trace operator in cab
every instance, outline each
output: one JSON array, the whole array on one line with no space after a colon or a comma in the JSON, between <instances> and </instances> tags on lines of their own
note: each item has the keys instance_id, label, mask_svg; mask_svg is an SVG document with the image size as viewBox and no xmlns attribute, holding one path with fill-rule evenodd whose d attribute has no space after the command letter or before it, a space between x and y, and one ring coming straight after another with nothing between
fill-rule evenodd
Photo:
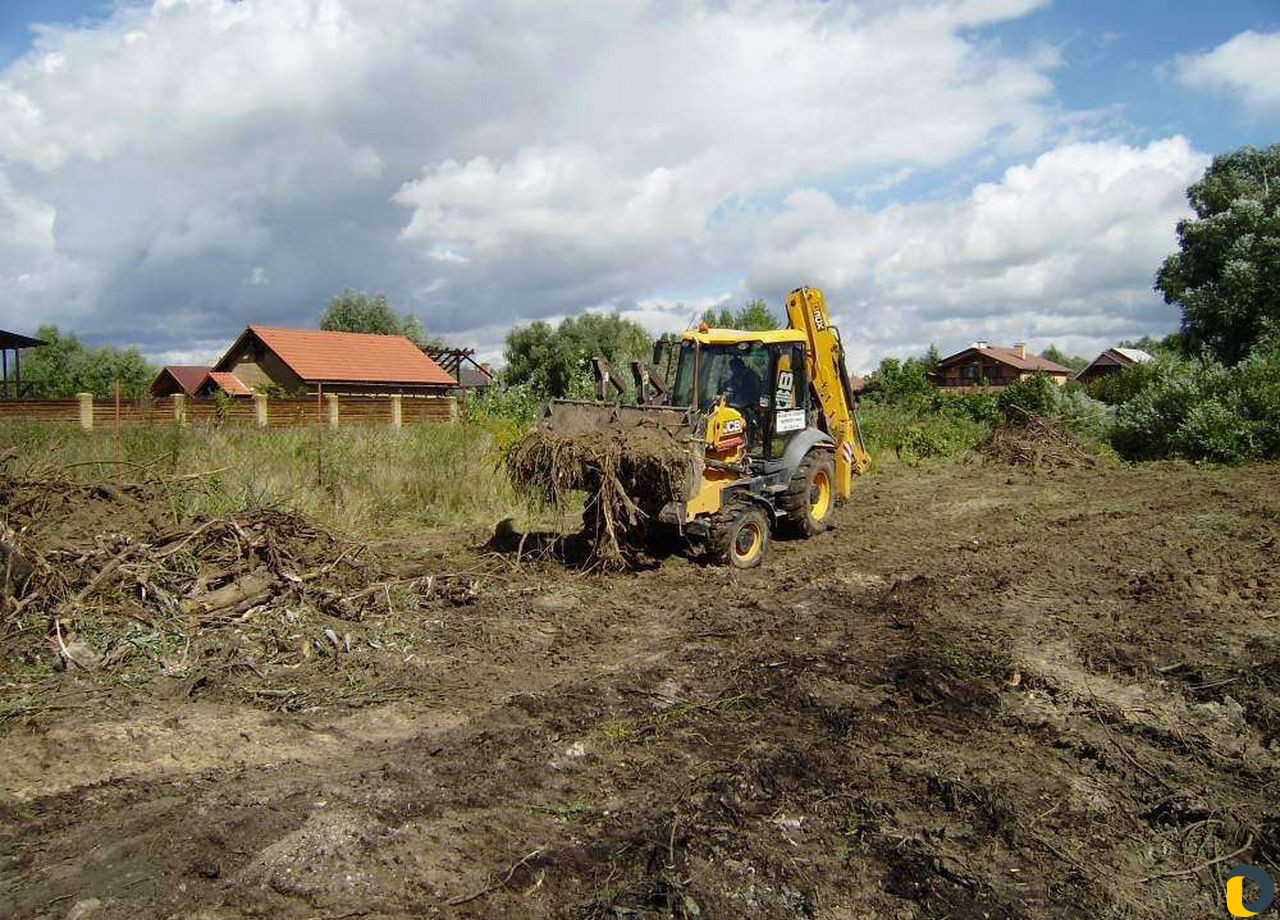
<instances>
[{"instance_id":1,"label":"operator in cab","mask_svg":"<svg viewBox=\"0 0 1280 920\"><path fill-rule=\"evenodd\" d=\"M730 375L728 383L729 404L739 408L757 409L763 392L763 385L759 376L745 361L741 356L735 355L730 362Z\"/></svg>"}]
</instances>

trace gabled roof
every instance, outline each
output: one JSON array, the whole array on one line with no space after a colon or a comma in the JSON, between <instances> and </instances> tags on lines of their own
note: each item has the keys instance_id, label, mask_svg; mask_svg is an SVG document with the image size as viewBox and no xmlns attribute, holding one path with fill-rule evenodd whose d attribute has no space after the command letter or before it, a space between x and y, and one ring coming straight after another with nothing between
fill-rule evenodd
<instances>
[{"instance_id":1,"label":"gabled roof","mask_svg":"<svg viewBox=\"0 0 1280 920\"><path fill-rule=\"evenodd\" d=\"M229 361L247 335L257 338L306 383L338 382L454 386L457 382L434 361L408 339L402 336L292 329L250 325L215 366L215 370L229 370Z\"/></svg>"},{"instance_id":2,"label":"gabled roof","mask_svg":"<svg viewBox=\"0 0 1280 920\"><path fill-rule=\"evenodd\" d=\"M156 382L166 375L172 378L181 390L188 396L194 395L211 369L207 366L165 365L157 376ZM151 385L154 389L156 383Z\"/></svg>"},{"instance_id":3,"label":"gabled roof","mask_svg":"<svg viewBox=\"0 0 1280 920\"><path fill-rule=\"evenodd\" d=\"M943 367L960 361L978 354L1021 370L1036 371L1044 371L1051 374L1070 374L1068 368L1035 354L1023 354L1020 349L1008 347L979 346L975 345L940 360L937 367Z\"/></svg>"},{"instance_id":4,"label":"gabled roof","mask_svg":"<svg viewBox=\"0 0 1280 920\"><path fill-rule=\"evenodd\" d=\"M460 385L469 388L478 388L487 387L493 384L493 374L490 368L484 364L477 364L469 360L460 364L458 376Z\"/></svg>"},{"instance_id":5,"label":"gabled roof","mask_svg":"<svg viewBox=\"0 0 1280 920\"><path fill-rule=\"evenodd\" d=\"M1140 349L1119 347L1115 347L1108 350L1128 360L1129 363L1148 363L1155 360L1152 355Z\"/></svg>"},{"instance_id":6,"label":"gabled roof","mask_svg":"<svg viewBox=\"0 0 1280 920\"><path fill-rule=\"evenodd\" d=\"M207 375L207 380L215 385L230 396L246 396L253 395L253 390L245 384L233 373L228 372L210 371Z\"/></svg>"}]
</instances>

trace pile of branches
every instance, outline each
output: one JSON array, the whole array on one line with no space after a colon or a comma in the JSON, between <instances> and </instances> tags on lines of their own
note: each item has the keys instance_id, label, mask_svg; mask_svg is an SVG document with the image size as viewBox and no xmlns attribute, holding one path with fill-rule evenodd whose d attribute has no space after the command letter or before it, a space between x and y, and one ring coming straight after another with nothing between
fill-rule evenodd
<instances>
[{"instance_id":1,"label":"pile of branches","mask_svg":"<svg viewBox=\"0 0 1280 920\"><path fill-rule=\"evenodd\" d=\"M648 522L668 502L688 499L693 486L693 454L677 434L657 426L625 428L611 428L561 435L542 429L533 430L509 450L506 461L509 474L518 487L536 492L557 507L564 507L574 492L585 492L584 532L591 546L590 561L602 569L620 570L631 566L644 542Z\"/></svg>"},{"instance_id":2,"label":"pile of branches","mask_svg":"<svg viewBox=\"0 0 1280 920\"><path fill-rule=\"evenodd\" d=\"M1041 416L1016 406L1007 409L1012 413L1010 422L996 428L978 450L988 458L1007 465L1035 468L1075 468L1097 465L1097 458L1083 450L1071 434L1059 426Z\"/></svg>"},{"instance_id":3,"label":"pile of branches","mask_svg":"<svg viewBox=\"0 0 1280 920\"><path fill-rule=\"evenodd\" d=\"M289 512L261 510L158 531L142 537L111 532L93 534L89 546L45 545L0 522L0 610L4 624L26 639L28 654L54 653L67 669L98 670L113 666L140 649L135 645L117 641L120 625L132 620L156 634L184 635L188 642L203 631L243 622L261 610L306 605L334 618L358 620L361 614L340 588L366 581L357 546L344 544L300 516ZM166 665L170 669L186 666L184 660Z\"/></svg>"}]
</instances>

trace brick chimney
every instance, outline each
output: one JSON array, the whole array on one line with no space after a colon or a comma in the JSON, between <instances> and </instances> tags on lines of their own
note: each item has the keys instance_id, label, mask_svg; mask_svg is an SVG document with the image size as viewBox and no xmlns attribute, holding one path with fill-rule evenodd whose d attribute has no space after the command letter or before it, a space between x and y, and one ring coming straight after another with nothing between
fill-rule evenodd
<instances>
[{"instance_id":1,"label":"brick chimney","mask_svg":"<svg viewBox=\"0 0 1280 920\"><path fill-rule=\"evenodd\" d=\"M1017 350L1020 359L1026 359L1026 342L1016 342L1013 347Z\"/></svg>"}]
</instances>

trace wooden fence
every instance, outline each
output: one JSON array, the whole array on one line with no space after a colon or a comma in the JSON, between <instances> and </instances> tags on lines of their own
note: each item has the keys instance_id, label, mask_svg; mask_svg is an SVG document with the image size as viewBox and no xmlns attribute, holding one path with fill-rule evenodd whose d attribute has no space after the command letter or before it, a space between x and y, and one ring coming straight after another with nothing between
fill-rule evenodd
<instances>
[{"instance_id":1,"label":"wooden fence","mask_svg":"<svg viewBox=\"0 0 1280 920\"><path fill-rule=\"evenodd\" d=\"M71 399L0 400L0 422L18 421L74 424L87 430L98 428L180 425L214 427L282 428L321 425L331 428L352 426L401 428L406 425L453 421L458 417L457 400L453 397L377 396L335 396L269 399L264 395L229 400L191 399L181 396L127 400L98 399L84 392Z\"/></svg>"}]
</instances>

